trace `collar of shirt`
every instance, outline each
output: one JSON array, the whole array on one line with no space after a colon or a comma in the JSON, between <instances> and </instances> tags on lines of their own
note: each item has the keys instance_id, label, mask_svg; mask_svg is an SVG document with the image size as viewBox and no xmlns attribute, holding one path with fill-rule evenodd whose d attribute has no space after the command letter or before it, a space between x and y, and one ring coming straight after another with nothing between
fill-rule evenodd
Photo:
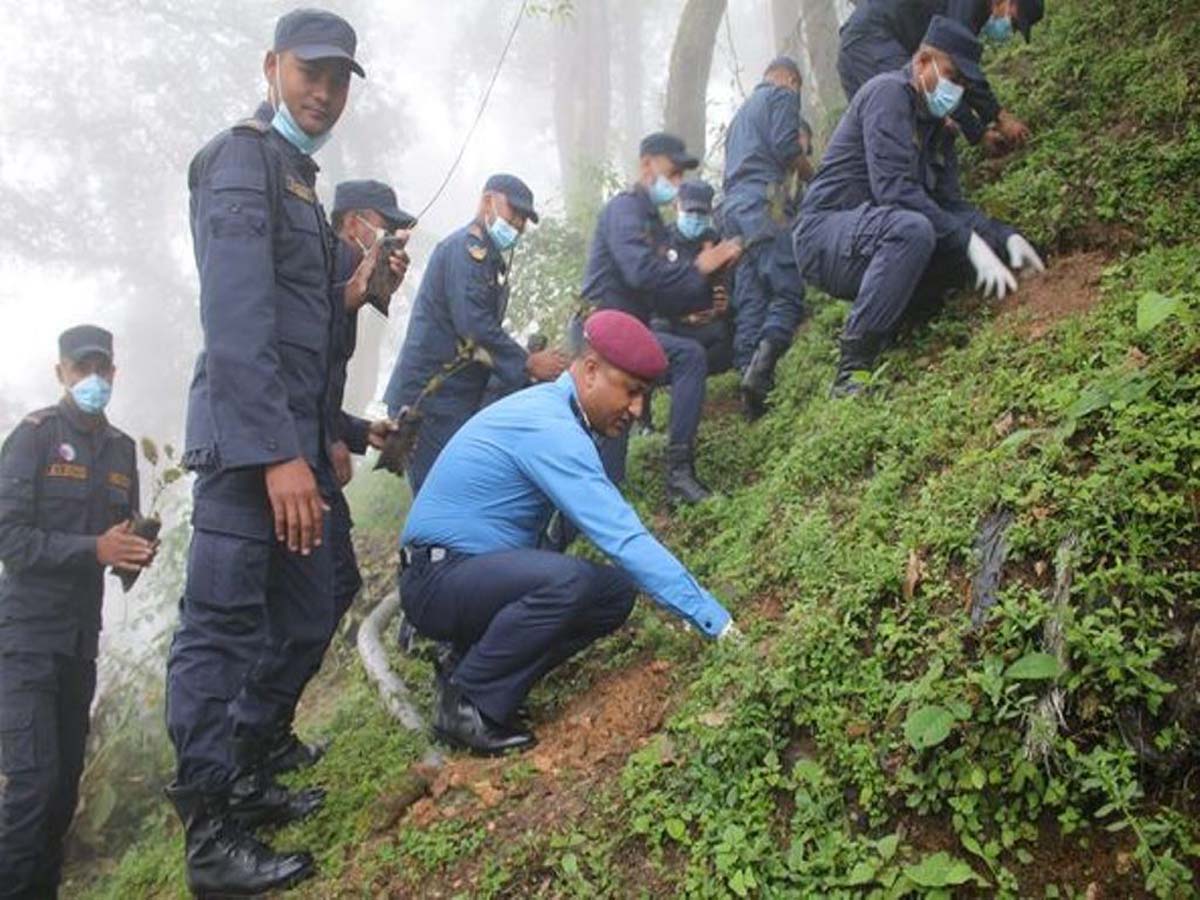
<instances>
[{"instance_id":1,"label":"collar of shirt","mask_svg":"<svg viewBox=\"0 0 1200 900\"><path fill-rule=\"evenodd\" d=\"M570 369L567 369L554 382L556 389L565 397L572 412L578 422L589 436L594 435L590 422L579 400L577 387Z\"/></svg>"},{"instance_id":2,"label":"collar of shirt","mask_svg":"<svg viewBox=\"0 0 1200 900\"><path fill-rule=\"evenodd\" d=\"M59 402L59 408L63 417L72 427L81 432L88 433L99 433L106 429L108 423L104 414L92 415L85 413L79 409L70 395L66 393Z\"/></svg>"},{"instance_id":3,"label":"collar of shirt","mask_svg":"<svg viewBox=\"0 0 1200 900\"><path fill-rule=\"evenodd\" d=\"M272 128L268 128L267 135L269 139L277 139L277 143L284 148L290 162L298 166L305 175L311 178L315 178L316 173L320 171L320 167L312 157L302 153L279 134ZM275 115L275 108L267 101L262 101L256 109L253 118L270 125Z\"/></svg>"}]
</instances>

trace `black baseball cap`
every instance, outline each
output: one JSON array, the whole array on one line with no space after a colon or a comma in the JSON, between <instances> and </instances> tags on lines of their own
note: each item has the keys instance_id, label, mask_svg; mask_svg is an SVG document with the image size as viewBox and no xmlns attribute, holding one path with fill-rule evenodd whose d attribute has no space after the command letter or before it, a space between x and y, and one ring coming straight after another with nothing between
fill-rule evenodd
<instances>
[{"instance_id":1,"label":"black baseball cap","mask_svg":"<svg viewBox=\"0 0 1200 900\"><path fill-rule=\"evenodd\" d=\"M539 217L534 207L534 200L532 191L521 179L514 175L503 173L498 173L489 177L484 186L484 191L503 194L512 208L527 219L535 224L539 222Z\"/></svg>"},{"instance_id":2,"label":"black baseball cap","mask_svg":"<svg viewBox=\"0 0 1200 900\"><path fill-rule=\"evenodd\" d=\"M90 355L99 354L105 356L111 361L113 357L113 334L107 330L95 325L83 324L65 330L59 337L59 357L78 362Z\"/></svg>"},{"instance_id":3,"label":"black baseball cap","mask_svg":"<svg viewBox=\"0 0 1200 900\"><path fill-rule=\"evenodd\" d=\"M394 190L385 183L370 179L343 181L336 186L332 213L336 215L353 210L373 210L385 219L390 229L410 229L418 223L416 217L398 207Z\"/></svg>"},{"instance_id":4,"label":"black baseball cap","mask_svg":"<svg viewBox=\"0 0 1200 900\"><path fill-rule=\"evenodd\" d=\"M711 214L714 191L713 187L703 180L685 180L680 185L678 197L680 209L686 212L696 212L706 214Z\"/></svg>"},{"instance_id":5,"label":"black baseball cap","mask_svg":"<svg viewBox=\"0 0 1200 900\"><path fill-rule=\"evenodd\" d=\"M985 80L980 64L982 53L982 47L978 40L965 25L958 21L942 15L935 15L932 20L921 43L945 52L952 58L959 73L967 81L977 82Z\"/></svg>"},{"instance_id":6,"label":"black baseball cap","mask_svg":"<svg viewBox=\"0 0 1200 900\"><path fill-rule=\"evenodd\" d=\"M664 132L657 132L646 136L642 139L639 149L639 156L667 156L678 166L684 170L697 168L700 163L698 159L687 152L685 142L675 135Z\"/></svg>"},{"instance_id":7,"label":"black baseball cap","mask_svg":"<svg viewBox=\"0 0 1200 900\"><path fill-rule=\"evenodd\" d=\"M365 72L355 59L356 43L356 33L347 21L335 14L324 10L308 8L298 8L284 15L276 23L273 52L290 51L304 61L331 58L341 58L349 61L351 70L361 77L365 77Z\"/></svg>"}]
</instances>

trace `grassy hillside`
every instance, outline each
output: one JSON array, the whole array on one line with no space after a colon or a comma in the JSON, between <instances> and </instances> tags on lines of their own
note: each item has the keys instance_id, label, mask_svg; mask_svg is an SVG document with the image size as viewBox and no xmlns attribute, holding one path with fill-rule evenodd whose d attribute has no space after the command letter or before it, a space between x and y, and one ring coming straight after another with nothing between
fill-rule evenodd
<instances>
[{"instance_id":1,"label":"grassy hillside","mask_svg":"<svg viewBox=\"0 0 1200 900\"><path fill-rule=\"evenodd\" d=\"M1192 775L1200 758L1200 205L1200 2L1056 0L1031 45L1011 47L998 61L1000 94L1035 127L1035 143L1003 167L973 160L976 195L1052 251L1051 272L999 307L968 298L889 357L877 395L853 403L826 400L843 305L815 298L816 314L784 362L772 413L751 429L738 420L732 379L714 379L700 453L701 472L724 496L670 519L662 511L661 436L635 440L631 490L647 519L729 604L750 636L746 648L707 646L643 603L630 626L551 678L534 695L533 719L543 741L531 755L496 762L454 758L442 772L420 772L423 739L397 733L379 711L352 658L335 658L317 691L309 721L335 738L329 758L306 779L330 787L329 809L274 842L316 848L322 875L296 892L301 897L749 897L871 896L1184 897L1200 891L1200 811ZM165 815L114 872L91 888L93 897L176 896L181 890L179 839ZM980 531L1001 521L1006 553L989 610L976 599L988 589ZM387 535L363 538L376 597L391 580ZM428 682L427 668L405 664L416 685Z\"/></svg>"}]
</instances>

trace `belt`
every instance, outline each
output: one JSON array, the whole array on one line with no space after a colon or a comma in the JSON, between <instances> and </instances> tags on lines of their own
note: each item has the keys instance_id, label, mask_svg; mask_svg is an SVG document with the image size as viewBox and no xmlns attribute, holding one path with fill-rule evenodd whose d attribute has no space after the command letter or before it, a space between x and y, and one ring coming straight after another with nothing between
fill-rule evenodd
<instances>
[{"instance_id":1,"label":"belt","mask_svg":"<svg viewBox=\"0 0 1200 900\"><path fill-rule=\"evenodd\" d=\"M417 546L402 546L400 553L400 562L402 570L409 568L418 563L424 564L437 563L444 561L449 555L450 551L444 547L436 546Z\"/></svg>"}]
</instances>

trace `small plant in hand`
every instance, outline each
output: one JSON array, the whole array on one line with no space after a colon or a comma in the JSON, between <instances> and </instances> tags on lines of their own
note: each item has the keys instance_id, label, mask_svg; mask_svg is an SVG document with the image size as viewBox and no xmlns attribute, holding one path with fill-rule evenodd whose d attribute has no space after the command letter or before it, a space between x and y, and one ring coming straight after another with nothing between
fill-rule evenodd
<instances>
[{"instance_id":1,"label":"small plant in hand","mask_svg":"<svg viewBox=\"0 0 1200 900\"><path fill-rule=\"evenodd\" d=\"M175 449L169 444L164 445L161 457L156 443L150 437L142 437L140 444L143 457L151 465L154 476L148 515L135 514L131 519L130 526L133 534L152 542L156 541L161 530L162 522L157 512L158 504L166 488L183 475L183 470L174 460ZM141 570L114 569L121 582L124 591L128 592L136 582Z\"/></svg>"}]
</instances>

